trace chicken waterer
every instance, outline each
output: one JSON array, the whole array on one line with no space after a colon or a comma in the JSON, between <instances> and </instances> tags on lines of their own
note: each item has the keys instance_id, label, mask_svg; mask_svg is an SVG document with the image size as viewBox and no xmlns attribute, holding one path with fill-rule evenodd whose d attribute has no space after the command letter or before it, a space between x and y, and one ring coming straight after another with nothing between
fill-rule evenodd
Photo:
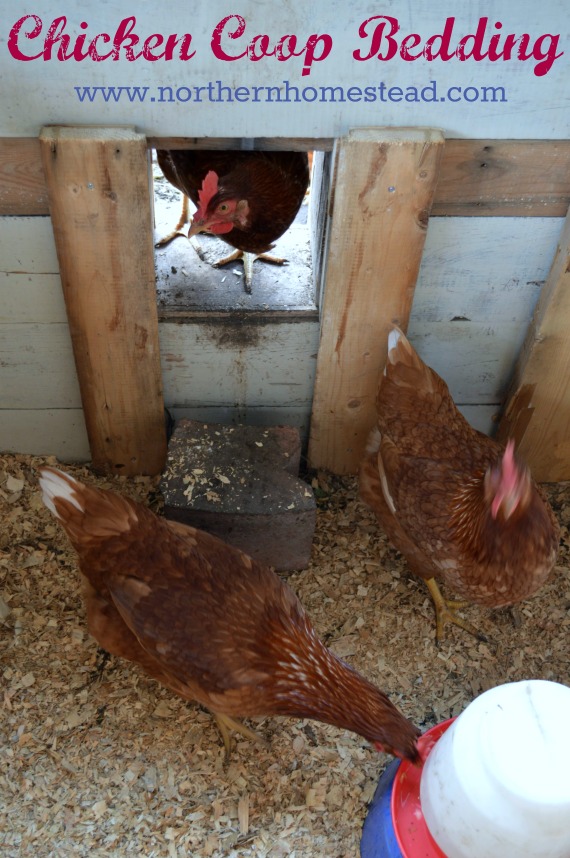
<instances>
[{"instance_id":1,"label":"chicken waterer","mask_svg":"<svg viewBox=\"0 0 570 858\"><path fill-rule=\"evenodd\" d=\"M361 844L361 858L502 858L515 855L519 858L570 858L570 746L568 735L570 720L570 687L543 680L527 680L497 687L482 694L457 718L437 725L420 738L420 747L425 763L421 771L406 761L389 767L382 777L365 824Z\"/></svg>"}]
</instances>

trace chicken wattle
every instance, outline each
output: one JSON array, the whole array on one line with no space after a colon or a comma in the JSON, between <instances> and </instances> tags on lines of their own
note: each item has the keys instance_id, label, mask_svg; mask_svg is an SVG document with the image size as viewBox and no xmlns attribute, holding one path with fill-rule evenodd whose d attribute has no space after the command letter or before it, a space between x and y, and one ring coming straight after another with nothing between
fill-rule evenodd
<instances>
[{"instance_id":1,"label":"chicken wattle","mask_svg":"<svg viewBox=\"0 0 570 858\"><path fill-rule=\"evenodd\" d=\"M167 180L184 194L184 205L181 217L174 230L158 242L159 247L178 235L193 236L201 232L217 235L236 249L235 253L216 261L216 267L244 256L246 290L250 292L254 258L260 258L282 265L284 259L267 255L273 244L291 225L303 201L309 182L308 156L306 152L284 151L157 150L158 162ZM187 202L188 198L198 207L187 232L183 231L190 220Z\"/></svg>"}]
</instances>

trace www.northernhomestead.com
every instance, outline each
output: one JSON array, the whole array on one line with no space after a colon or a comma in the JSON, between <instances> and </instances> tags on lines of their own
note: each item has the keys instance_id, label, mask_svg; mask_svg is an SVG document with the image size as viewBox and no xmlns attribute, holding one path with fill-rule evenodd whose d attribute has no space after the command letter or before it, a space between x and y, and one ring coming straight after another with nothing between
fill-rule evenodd
<instances>
[{"instance_id":1,"label":"www.northernhomestead.com","mask_svg":"<svg viewBox=\"0 0 570 858\"><path fill-rule=\"evenodd\" d=\"M307 102L328 103L345 102L389 103L447 102L488 103L508 101L504 86L449 86L440 90L435 80L423 86L388 86L383 82L365 87L332 85L315 87L311 86L299 87L285 80L282 86L228 86L217 80L198 86L158 86L154 88L135 86L74 86L79 102L113 102L126 101L137 103L148 101L159 103L221 103L244 102L263 103L292 103Z\"/></svg>"},{"instance_id":2,"label":"www.northernhomestead.com","mask_svg":"<svg viewBox=\"0 0 570 858\"><path fill-rule=\"evenodd\" d=\"M208 36L209 48L214 58L224 62L248 61L252 62L302 60L302 76L309 75L314 63L322 62L334 54L337 60L347 45L353 59L359 63L372 60L389 61L396 58L406 62L425 61L528 62L535 76L545 76L564 51L559 51L560 34L544 33L540 35L510 33L500 20L492 22L486 17L479 18L475 26L458 24L455 17L448 17L442 27L429 36L404 31L397 18L386 15L375 15L366 19L351 33L352 24L347 24L342 47L334 46L332 35L315 33L303 38L291 33L280 36L251 32L250 26L241 15L231 14L219 21ZM190 33L164 35L160 33L140 34L137 30L137 21L134 15L122 19L113 32L89 32L89 22L81 21L78 28L63 15L45 23L37 14L26 14L18 19L10 29L6 43L10 55L17 61L83 61L87 59L96 62L125 60L131 62L141 59L150 62L180 60L185 62L203 54L204 48Z\"/></svg>"}]
</instances>

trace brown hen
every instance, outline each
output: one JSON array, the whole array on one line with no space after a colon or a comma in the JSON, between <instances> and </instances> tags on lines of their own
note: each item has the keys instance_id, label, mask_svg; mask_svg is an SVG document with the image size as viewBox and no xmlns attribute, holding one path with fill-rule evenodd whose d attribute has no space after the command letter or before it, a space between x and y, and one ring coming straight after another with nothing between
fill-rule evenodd
<instances>
[{"instance_id":1,"label":"brown hen","mask_svg":"<svg viewBox=\"0 0 570 858\"><path fill-rule=\"evenodd\" d=\"M40 480L44 502L62 524L79 557L80 570L87 580L86 597L89 630L103 648L140 665L148 674L185 699L198 701L214 713L229 752L228 726L256 739L256 735L233 719L237 717L276 715L313 718L357 733L384 751L419 762L416 740L418 731L391 703L385 694L329 651L318 638L296 594L273 572L215 537L191 527L160 518L145 507L119 495L85 485L56 469L44 468Z\"/></svg>"},{"instance_id":2,"label":"brown hen","mask_svg":"<svg viewBox=\"0 0 570 858\"><path fill-rule=\"evenodd\" d=\"M451 622L482 638L475 628L453 612L461 603L444 601L436 582L442 581L467 601L491 607L507 606L531 596L546 580L558 555L559 527L552 510L540 488L533 481L527 468L515 456L512 440L504 447L471 427L455 406L445 382L431 368L424 364L402 332L395 326L389 335L387 363L377 393L378 424L370 435L360 471L360 495L373 510L391 542L405 557L411 570L425 580L435 604L438 641L443 637L444 623Z\"/></svg>"},{"instance_id":3,"label":"brown hen","mask_svg":"<svg viewBox=\"0 0 570 858\"><path fill-rule=\"evenodd\" d=\"M246 291L250 292L254 258L261 258L281 265L285 260L267 255L273 244L291 225L300 207L309 183L308 157L305 152L281 151L243 151L157 150L158 162L167 180L184 194L184 204L181 218L173 231L157 243L162 246L177 235L186 235L190 238L201 231L217 235L236 249L236 252L216 262L217 267L243 256ZM183 229L189 221L188 198L198 207L187 233Z\"/></svg>"}]
</instances>

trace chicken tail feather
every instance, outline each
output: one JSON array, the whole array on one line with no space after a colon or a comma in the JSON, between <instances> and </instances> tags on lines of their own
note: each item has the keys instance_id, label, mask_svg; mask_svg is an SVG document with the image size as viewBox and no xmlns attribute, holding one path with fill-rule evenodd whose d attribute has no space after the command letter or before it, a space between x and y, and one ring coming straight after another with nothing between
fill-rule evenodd
<instances>
[{"instance_id":1,"label":"chicken tail feather","mask_svg":"<svg viewBox=\"0 0 570 858\"><path fill-rule=\"evenodd\" d=\"M404 336L402 331L395 325L389 333L388 340L388 355L393 352L397 348L398 344Z\"/></svg>"},{"instance_id":2,"label":"chicken tail feather","mask_svg":"<svg viewBox=\"0 0 570 858\"><path fill-rule=\"evenodd\" d=\"M402 386L417 386L417 379L416 374L420 373L426 380L435 376L434 372L422 361L405 335L398 327L394 326L390 332L388 338L387 368L392 367L390 377ZM397 374L393 369L397 367Z\"/></svg>"},{"instance_id":3,"label":"chicken tail feather","mask_svg":"<svg viewBox=\"0 0 570 858\"><path fill-rule=\"evenodd\" d=\"M57 469L46 468L41 471L41 476L39 483L42 490L42 498L44 503L48 508L60 521L64 519L58 510L55 503L56 498L63 500L75 507L79 512L84 513L85 509L80 503L78 498L75 493L75 488L81 485L76 479Z\"/></svg>"},{"instance_id":4,"label":"chicken tail feather","mask_svg":"<svg viewBox=\"0 0 570 858\"><path fill-rule=\"evenodd\" d=\"M80 544L91 543L124 533L132 528L138 521L137 513L134 505L127 498L110 492L85 485L59 469L49 468L41 468L39 482L44 503L62 524L75 548Z\"/></svg>"},{"instance_id":5,"label":"chicken tail feather","mask_svg":"<svg viewBox=\"0 0 570 858\"><path fill-rule=\"evenodd\" d=\"M431 415L431 419L446 425L459 413L452 402L447 385L439 375L422 360L399 327L393 326L388 336L388 351L384 373L381 377L377 395L377 407L379 418L388 419L404 414L409 410L417 411L418 401L422 401L423 413L427 409Z\"/></svg>"}]
</instances>

